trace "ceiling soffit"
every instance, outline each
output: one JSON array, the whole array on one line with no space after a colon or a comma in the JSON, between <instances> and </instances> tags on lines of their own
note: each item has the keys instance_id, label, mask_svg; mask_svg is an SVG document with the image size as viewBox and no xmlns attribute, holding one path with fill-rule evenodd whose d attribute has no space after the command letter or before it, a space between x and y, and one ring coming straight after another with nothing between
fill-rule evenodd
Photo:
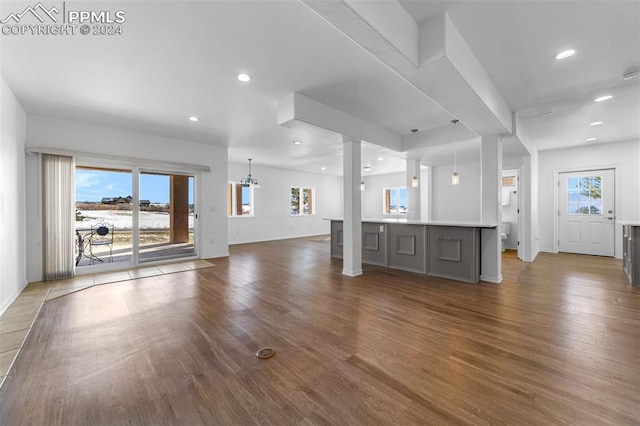
<instances>
[{"instance_id":1,"label":"ceiling soffit","mask_svg":"<svg viewBox=\"0 0 640 426\"><path fill-rule=\"evenodd\" d=\"M478 135L511 133L512 127L512 115L509 108L446 13L434 17L419 26L398 2L384 2L380 8L381 2L361 2L349 0L327 2L315 0L299 0L304 4L385 65L391 70L421 91Z\"/></svg>"}]
</instances>

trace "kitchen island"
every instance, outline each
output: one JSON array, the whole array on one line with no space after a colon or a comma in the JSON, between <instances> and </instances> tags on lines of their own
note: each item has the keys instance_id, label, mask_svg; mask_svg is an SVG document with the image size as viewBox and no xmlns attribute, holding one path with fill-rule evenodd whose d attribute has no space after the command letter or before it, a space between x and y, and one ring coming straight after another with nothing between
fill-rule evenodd
<instances>
[{"instance_id":1,"label":"kitchen island","mask_svg":"<svg viewBox=\"0 0 640 426\"><path fill-rule=\"evenodd\" d=\"M623 269L631 284L635 286L640 286L640 222L635 222L619 221L623 227Z\"/></svg>"},{"instance_id":2,"label":"kitchen island","mask_svg":"<svg viewBox=\"0 0 640 426\"><path fill-rule=\"evenodd\" d=\"M399 219L362 219L362 262L397 269L477 284L480 278L481 257L480 230L484 228L496 228L496 224L484 224L477 222L450 222L440 221L428 222L410 221ZM343 219L329 219L331 223L331 257L343 258Z\"/></svg>"}]
</instances>

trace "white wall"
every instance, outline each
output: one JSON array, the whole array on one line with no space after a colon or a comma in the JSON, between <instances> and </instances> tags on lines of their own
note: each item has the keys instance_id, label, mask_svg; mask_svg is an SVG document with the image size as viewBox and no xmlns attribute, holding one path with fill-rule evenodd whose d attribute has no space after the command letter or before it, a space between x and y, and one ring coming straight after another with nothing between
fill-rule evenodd
<instances>
[{"instance_id":1,"label":"white wall","mask_svg":"<svg viewBox=\"0 0 640 426\"><path fill-rule=\"evenodd\" d=\"M383 190L386 188L403 187L407 187L406 172L362 176L365 183L365 190L362 194L362 218L367 219L379 219L390 216L383 214ZM425 197L424 192L420 197Z\"/></svg>"},{"instance_id":2,"label":"white wall","mask_svg":"<svg viewBox=\"0 0 640 426\"><path fill-rule=\"evenodd\" d=\"M432 183L432 210L433 220L437 221L441 220L460 221L480 221L481 217L480 181L481 171L480 162L472 163L457 164L457 171L460 177L460 185L451 185L451 176L453 172L453 165L438 166L433 168Z\"/></svg>"},{"instance_id":3,"label":"white wall","mask_svg":"<svg viewBox=\"0 0 640 426\"><path fill-rule=\"evenodd\" d=\"M342 217L342 178L334 176L313 173L309 173L252 165L252 176L259 181L260 187L254 190L254 217L237 217L228 219L228 238L229 244L234 244L330 234L330 222L323 219L334 217ZM315 188L315 214L308 216L299 216L291 217L290 212L290 195L292 186ZM238 164L229 162L228 169L228 181L238 182L248 174L248 163Z\"/></svg>"},{"instance_id":4,"label":"white wall","mask_svg":"<svg viewBox=\"0 0 640 426\"><path fill-rule=\"evenodd\" d=\"M554 171L565 171L614 167L616 171L616 220L640 220L639 203L640 192L638 188L639 176L639 153L640 145L639 141L628 141L624 142L593 145L584 147L546 151L539 152L539 218L540 250L552 252L554 248L553 242L554 236L554 216L558 213L554 211L555 185ZM621 257L621 225L616 224L616 257Z\"/></svg>"},{"instance_id":5,"label":"white wall","mask_svg":"<svg viewBox=\"0 0 640 426\"><path fill-rule=\"evenodd\" d=\"M0 315L13 302L27 283L25 263L26 259L25 213L25 166L24 155L26 124L26 114L4 79L0 77L0 210L0 269Z\"/></svg>"},{"instance_id":6,"label":"white wall","mask_svg":"<svg viewBox=\"0 0 640 426\"><path fill-rule=\"evenodd\" d=\"M202 172L198 180L199 240L200 257L205 258L228 256L226 202L227 166L227 148L156 136L67 120L33 115L28 115L26 143L27 147L48 147L92 154L97 156L101 154L147 160L173 162L211 166L211 172ZM28 253L27 274L29 281L39 280L42 276L41 263L41 228L38 216L37 180L33 177L38 175L36 155L27 155L27 228Z\"/></svg>"}]
</instances>

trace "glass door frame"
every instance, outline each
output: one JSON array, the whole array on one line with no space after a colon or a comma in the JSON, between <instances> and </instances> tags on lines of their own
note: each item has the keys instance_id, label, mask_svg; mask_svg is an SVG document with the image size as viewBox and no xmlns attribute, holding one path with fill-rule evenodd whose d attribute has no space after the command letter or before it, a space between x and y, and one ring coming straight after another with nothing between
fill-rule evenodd
<instances>
[{"instance_id":1,"label":"glass door frame","mask_svg":"<svg viewBox=\"0 0 640 426\"><path fill-rule=\"evenodd\" d=\"M199 216L198 207L199 191L198 186L200 171L168 167L152 167L140 166L134 161L122 161L89 157L76 157L76 167L102 169L111 169L131 173L132 195L132 261L127 261L106 263L76 267L75 274L82 275L155 265L174 262L180 260L190 260L199 258L199 243L200 239L198 235L199 230L198 221ZM193 177L193 194L194 216L193 236L194 242L194 252L192 256L176 257L172 258L166 257L140 263L140 240L140 173L153 173L169 175L177 175Z\"/></svg>"},{"instance_id":2,"label":"glass door frame","mask_svg":"<svg viewBox=\"0 0 640 426\"><path fill-rule=\"evenodd\" d=\"M138 201L135 206L136 211L134 223L136 227L136 231L134 234L134 261L136 266L159 264L171 262L177 260L199 258L198 217L198 177L199 173L165 168L135 167L136 171L134 181L134 201L137 197ZM140 174L148 174L171 175L193 177L193 202L194 210L193 241L194 250L193 255L176 257L165 256L150 260L140 262L140 229L139 224L140 202L139 192L140 192Z\"/></svg>"}]
</instances>

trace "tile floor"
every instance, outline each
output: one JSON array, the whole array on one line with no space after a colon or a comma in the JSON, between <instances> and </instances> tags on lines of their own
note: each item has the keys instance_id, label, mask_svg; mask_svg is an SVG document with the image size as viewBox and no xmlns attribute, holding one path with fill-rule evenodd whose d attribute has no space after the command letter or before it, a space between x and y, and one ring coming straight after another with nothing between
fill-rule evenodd
<instances>
[{"instance_id":1,"label":"tile floor","mask_svg":"<svg viewBox=\"0 0 640 426\"><path fill-rule=\"evenodd\" d=\"M58 280L32 283L28 284L22 292L0 317L0 385L1 387L34 322L43 304L47 301L73 293L93 286L123 281L167 274L211 267L216 266L209 261L198 259L194 260L144 267L121 271L79 276Z\"/></svg>"}]
</instances>

